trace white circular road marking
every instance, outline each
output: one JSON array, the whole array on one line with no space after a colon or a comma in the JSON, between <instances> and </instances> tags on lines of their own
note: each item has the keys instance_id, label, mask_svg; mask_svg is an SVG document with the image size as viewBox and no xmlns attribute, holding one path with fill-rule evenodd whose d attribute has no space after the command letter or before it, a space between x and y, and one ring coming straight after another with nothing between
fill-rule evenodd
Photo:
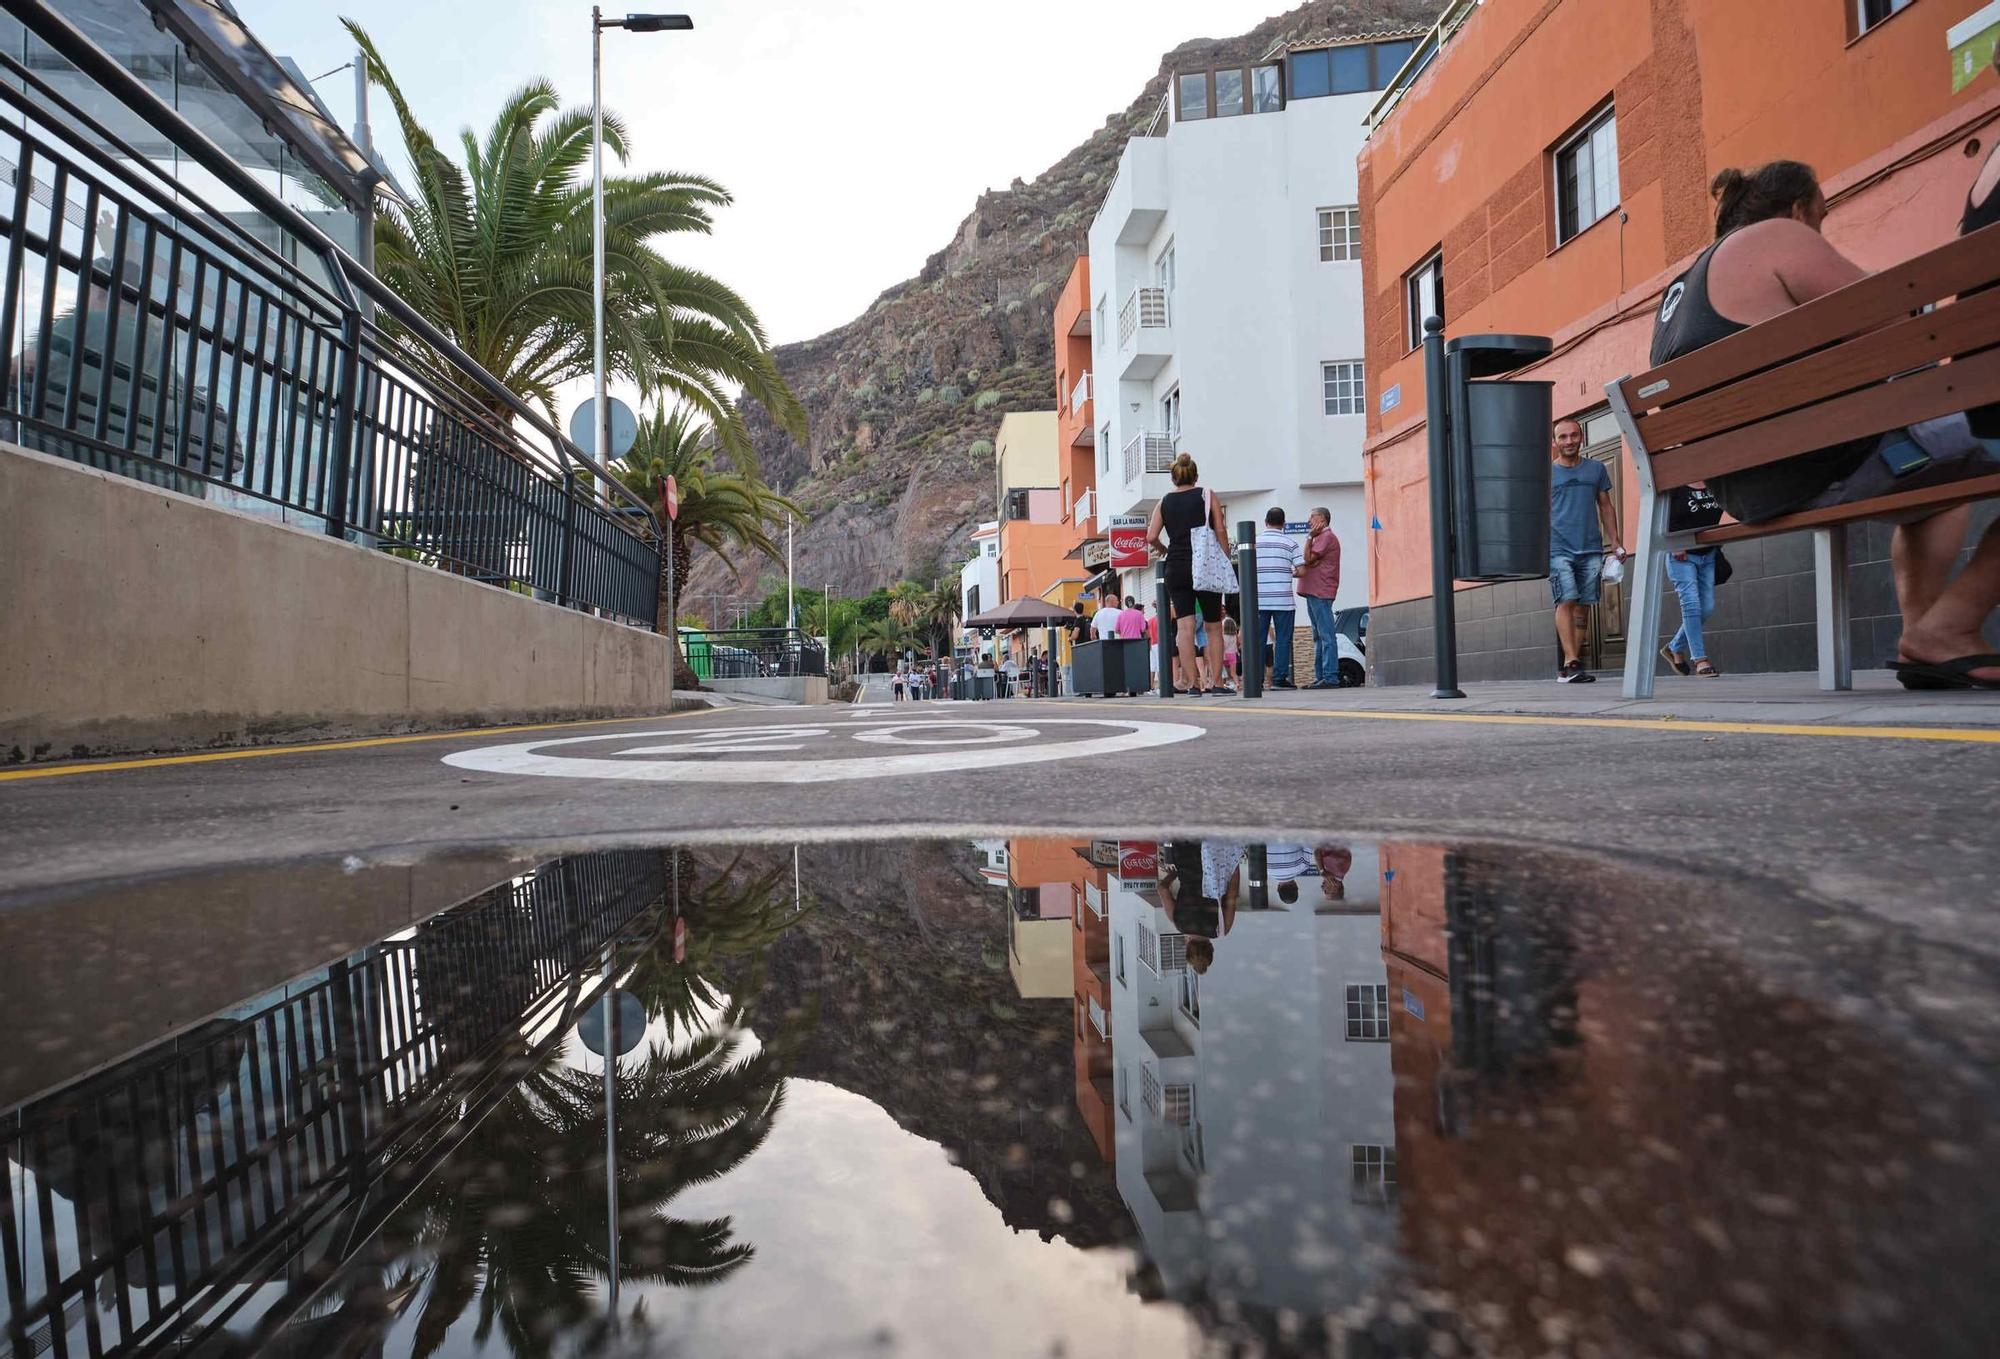
<instances>
[{"instance_id":1,"label":"white circular road marking","mask_svg":"<svg viewBox=\"0 0 2000 1359\"><path fill-rule=\"evenodd\" d=\"M455 752L442 758L448 766L487 773L658 782L723 783L817 783L929 773L971 771L1114 754L1180 743L1205 734L1205 728L1183 723L1105 719L1036 719L1031 724L964 721L891 722L870 728L850 725L839 729L857 741L893 744L937 743L947 748L901 754L819 759L715 759L726 752L792 752L833 735L827 728L802 726L735 727L697 731L674 729L550 739ZM542 753L556 748L611 740L652 741L661 737L669 743L630 746L615 753L627 758L569 757ZM1044 727L1112 728L1112 734L1058 744L1011 744L1040 734ZM914 740L898 734L966 727L985 734L962 741L943 736Z\"/></svg>"}]
</instances>

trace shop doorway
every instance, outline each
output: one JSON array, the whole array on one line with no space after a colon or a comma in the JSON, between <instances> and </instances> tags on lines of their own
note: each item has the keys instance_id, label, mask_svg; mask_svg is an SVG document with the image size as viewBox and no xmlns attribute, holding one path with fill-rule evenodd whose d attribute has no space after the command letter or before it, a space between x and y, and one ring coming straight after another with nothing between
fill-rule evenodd
<instances>
[{"instance_id":1,"label":"shop doorway","mask_svg":"<svg viewBox=\"0 0 2000 1359\"><path fill-rule=\"evenodd\" d=\"M1621 671L1625 662L1631 581L1629 575L1625 581L1617 583L1606 582L1601 586L1599 603L1586 614L1587 637L1580 639L1581 656L1587 668L1598 671ZM1625 520L1624 484L1627 464L1616 419L1606 406L1580 415L1585 442L1583 456L1604 463L1610 478L1612 498L1628 549L1632 546L1635 535ZM1636 558L1627 558L1628 573L1635 566Z\"/></svg>"}]
</instances>

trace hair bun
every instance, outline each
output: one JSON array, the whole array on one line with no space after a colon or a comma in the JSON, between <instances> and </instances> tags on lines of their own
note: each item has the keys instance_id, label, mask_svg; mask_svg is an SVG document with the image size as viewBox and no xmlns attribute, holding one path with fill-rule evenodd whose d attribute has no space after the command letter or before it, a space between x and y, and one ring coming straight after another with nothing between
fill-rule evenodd
<instances>
[{"instance_id":1,"label":"hair bun","mask_svg":"<svg viewBox=\"0 0 2000 1359\"><path fill-rule=\"evenodd\" d=\"M1742 170L1732 167L1727 167L1717 173L1709 185L1711 197L1719 199L1743 186L1746 178Z\"/></svg>"}]
</instances>

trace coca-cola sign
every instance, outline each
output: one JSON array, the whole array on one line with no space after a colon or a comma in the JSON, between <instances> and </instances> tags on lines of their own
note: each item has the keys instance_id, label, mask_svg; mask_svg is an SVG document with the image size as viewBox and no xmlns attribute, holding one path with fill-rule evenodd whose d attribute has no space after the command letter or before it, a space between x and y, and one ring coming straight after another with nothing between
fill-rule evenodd
<instances>
[{"instance_id":1,"label":"coca-cola sign","mask_svg":"<svg viewBox=\"0 0 2000 1359\"><path fill-rule=\"evenodd\" d=\"M1142 569L1150 564L1150 556L1146 542L1147 517L1142 516L1117 516L1111 519L1109 530L1110 566L1117 570Z\"/></svg>"},{"instance_id":2,"label":"coca-cola sign","mask_svg":"<svg viewBox=\"0 0 2000 1359\"><path fill-rule=\"evenodd\" d=\"M1121 881L1152 881L1158 877L1158 842L1120 841L1118 845L1118 876Z\"/></svg>"}]
</instances>

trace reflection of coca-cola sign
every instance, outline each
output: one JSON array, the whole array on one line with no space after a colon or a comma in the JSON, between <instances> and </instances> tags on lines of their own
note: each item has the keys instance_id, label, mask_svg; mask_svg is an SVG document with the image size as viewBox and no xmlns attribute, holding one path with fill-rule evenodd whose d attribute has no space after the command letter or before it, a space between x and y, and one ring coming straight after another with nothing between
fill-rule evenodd
<instances>
[{"instance_id":1,"label":"reflection of coca-cola sign","mask_svg":"<svg viewBox=\"0 0 2000 1359\"><path fill-rule=\"evenodd\" d=\"M1118 847L1118 876L1122 881L1151 880L1157 877L1158 865L1158 842L1134 842L1120 841Z\"/></svg>"},{"instance_id":2,"label":"reflection of coca-cola sign","mask_svg":"<svg viewBox=\"0 0 2000 1359\"><path fill-rule=\"evenodd\" d=\"M1117 516L1112 518L1108 532L1110 547L1110 566L1117 570L1140 569L1149 565L1150 557L1146 543L1147 518L1143 516Z\"/></svg>"}]
</instances>

